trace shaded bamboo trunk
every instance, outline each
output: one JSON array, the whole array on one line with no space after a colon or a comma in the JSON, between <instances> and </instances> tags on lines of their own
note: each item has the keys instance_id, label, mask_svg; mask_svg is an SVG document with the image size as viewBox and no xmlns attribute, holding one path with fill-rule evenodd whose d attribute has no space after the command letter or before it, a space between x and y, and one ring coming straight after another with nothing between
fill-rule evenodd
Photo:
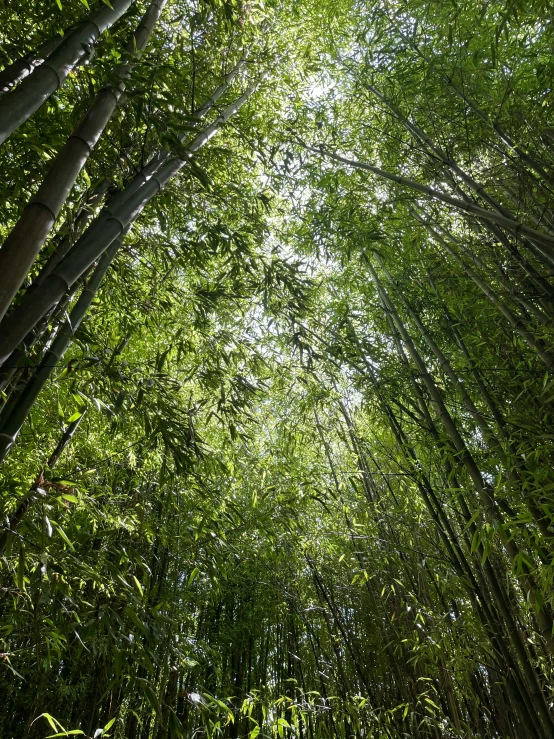
<instances>
[{"instance_id":1,"label":"shaded bamboo trunk","mask_svg":"<svg viewBox=\"0 0 554 739\"><path fill-rule=\"evenodd\" d=\"M66 233L58 242L37 275L32 284L40 284L53 270L57 265L69 252L75 240L83 231L86 226L93 216L94 210L101 202L111 185L111 180L104 178L93 190L78 210L73 221L68 220L59 228L59 233Z\"/></svg>"},{"instance_id":2,"label":"shaded bamboo trunk","mask_svg":"<svg viewBox=\"0 0 554 739\"><path fill-rule=\"evenodd\" d=\"M546 727L548 713L538 678L532 665L510 604L505 596L490 562L484 555L481 544L473 556L473 567L464 553L442 504L429 481L422 471L422 465L390 408L387 413L393 432L401 450L409 453L408 459L413 460L415 474L419 490L433 519L438 523L438 530L454 565L461 577L474 609L485 630L493 647L504 664L508 686L515 699L523 721L532 736L548 736L537 722L537 717L542 716L542 722ZM471 553L473 537L478 529L460 491L457 496L462 509L465 524L468 528L466 550ZM508 633L509 641L515 649L519 662L515 661L504 638L502 622ZM441 439L431 419L430 429L436 441ZM459 484L453 479L454 487L460 489Z\"/></svg>"},{"instance_id":3,"label":"shaded bamboo trunk","mask_svg":"<svg viewBox=\"0 0 554 739\"><path fill-rule=\"evenodd\" d=\"M58 365L94 298L104 276L114 258L121 243L121 239L116 239L102 257L92 276L72 310L68 319L60 329L57 335L36 371L29 381L0 428L0 462L4 459L9 449L14 442L37 397L52 373Z\"/></svg>"},{"instance_id":4,"label":"shaded bamboo trunk","mask_svg":"<svg viewBox=\"0 0 554 739\"><path fill-rule=\"evenodd\" d=\"M459 543L443 505L436 495L430 482L423 471L423 466L408 440L388 403L382 397L378 381L362 352L369 376L382 404L399 447L413 465L414 478L428 510L438 526L438 531L454 566L461 577L474 609L484 627L493 647L504 662L508 685L531 737L548 737L550 730L551 721L538 678L528 655L525 642L507 599L489 560L483 556L483 549L481 544L473 556L474 566L470 564ZM469 530L469 539L466 543L467 551L472 551L471 543L477 529L461 492L457 496L462 509L465 524ZM519 662L514 660L499 628L501 620L503 621ZM429 428L436 442L440 443L440 436L428 414ZM495 615L495 608L491 608L491 595L500 615ZM478 579L488 584L488 588L479 584ZM461 489L454 479L454 488ZM414 389L418 388L417 383L413 382ZM480 574L484 566L484 574ZM422 395L421 402L425 404Z\"/></svg>"},{"instance_id":5,"label":"shaded bamboo trunk","mask_svg":"<svg viewBox=\"0 0 554 739\"><path fill-rule=\"evenodd\" d=\"M71 231L62 237L36 277L28 289L32 290L46 278L69 251L73 243L74 238L78 236L92 217L94 207L103 197L110 184L110 180L106 178L99 183L78 211L73 223L67 221L60 231ZM13 373L21 373L24 369L22 363L24 358L36 343L43 339L41 328L50 316L54 315L64 309L67 301L71 299L73 290L77 287L76 283L72 288L42 321L38 324L36 328L25 337L21 345L13 351L0 372L0 391L5 391L8 384L13 383Z\"/></svg>"},{"instance_id":6,"label":"shaded bamboo trunk","mask_svg":"<svg viewBox=\"0 0 554 739\"><path fill-rule=\"evenodd\" d=\"M472 202L459 199L410 179L384 170L368 163L352 160L324 149L323 155L348 166L366 171L407 188L423 194L431 198L453 207L467 214L492 223L496 223L515 235L521 234L528 237L536 244L540 244L542 250L552 258L554 254L554 236L537 230L494 211L479 207ZM321 151L308 147L310 151L322 155Z\"/></svg>"},{"instance_id":7,"label":"shaded bamboo trunk","mask_svg":"<svg viewBox=\"0 0 554 739\"><path fill-rule=\"evenodd\" d=\"M119 208L145 184L161 167L171 156L170 150L162 149L152 156L150 160L121 191L112 198L109 204L99 216L97 220L97 226ZM230 87L243 67L246 56L225 76L222 84L218 86L214 92L194 113L194 117L201 119L207 115ZM187 134L183 132L176 137L181 144L185 139Z\"/></svg>"},{"instance_id":8,"label":"shaded bamboo trunk","mask_svg":"<svg viewBox=\"0 0 554 739\"><path fill-rule=\"evenodd\" d=\"M446 304L440 296L430 272L425 268L432 289L438 300L440 300L441 308L443 312L456 343L461 351L466 361L481 395L504 441L508 443L508 435L506 429L506 422L497 404L486 386L485 381L480 370L473 359L466 345ZM510 446L510 453L514 452Z\"/></svg>"},{"instance_id":9,"label":"shaded bamboo trunk","mask_svg":"<svg viewBox=\"0 0 554 739\"><path fill-rule=\"evenodd\" d=\"M148 182L161 167L171 156L169 150L163 149L154 155L151 159L122 190L111 197L109 203L97 217L91 227L90 237L94 233L100 232L103 224L110 216L118 211L142 186ZM195 117L201 119L214 107L219 99L229 88L242 68L245 60L246 55L225 77L223 82L214 92L195 112ZM63 243L57 253L53 255L35 281L38 283L44 281L45 277L52 272L57 263L74 247L79 248L79 244L69 244ZM183 142L187 134L181 133L177 136L178 142Z\"/></svg>"},{"instance_id":10,"label":"shaded bamboo trunk","mask_svg":"<svg viewBox=\"0 0 554 739\"><path fill-rule=\"evenodd\" d=\"M414 216L424 225L433 239L445 249L455 260L466 274L500 312L512 327L545 364L550 371L554 371L554 359L541 342L533 336L524 324L504 303L496 294L492 288L470 267L464 261L456 251L436 230L419 215Z\"/></svg>"},{"instance_id":11,"label":"shaded bamboo trunk","mask_svg":"<svg viewBox=\"0 0 554 739\"><path fill-rule=\"evenodd\" d=\"M62 322L67 307L78 291L81 283L87 275L84 275L82 279L75 283L48 315L40 322L32 333L27 335L22 345L11 354L9 359L4 366L5 371L2 375L2 391L7 396L0 412L0 429L4 420L9 414L21 391L27 380L32 374L33 370L24 361L37 343L46 346Z\"/></svg>"},{"instance_id":12,"label":"shaded bamboo trunk","mask_svg":"<svg viewBox=\"0 0 554 739\"><path fill-rule=\"evenodd\" d=\"M99 93L84 117L58 154L45 177L38 191L28 204L0 250L0 273L4 275L0 288L0 321L4 316L52 228L91 152L108 124L125 89L125 83L135 65L131 62L120 65L114 72L119 83L104 87ZM136 56L146 48L156 23L167 0L153 0L125 49L129 54Z\"/></svg>"},{"instance_id":13,"label":"shaded bamboo trunk","mask_svg":"<svg viewBox=\"0 0 554 739\"><path fill-rule=\"evenodd\" d=\"M100 8L78 24L61 42L51 55L39 66L34 69L17 87L0 98L0 145L44 103L63 83L66 78L73 69L86 61L99 37L118 20L129 8L133 0L115 0L110 6L102 4Z\"/></svg>"},{"instance_id":14,"label":"shaded bamboo trunk","mask_svg":"<svg viewBox=\"0 0 554 739\"><path fill-rule=\"evenodd\" d=\"M371 264L367 264L385 309L390 315L390 319L398 331L402 341L408 349L410 355L416 364L422 380L427 389L447 434L458 456L474 485L486 516L500 534L502 545L514 566L520 557L520 550L506 530L506 525L496 502L492 496L492 492L484 482L475 460L466 445L442 399L440 392L428 371L424 361L417 350L401 319L381 284L378 276ZM540 607L541 597L537 598L537 591L531 574L523 574L518 578L527 597L536 607L541 633L552 653L554 650L554 639L552 635L554 628L551 616L546 606Z\"/></svg>"},{"instance_id":15,"label":"shaded bamboo trunk","mask_svg":"<svg viewBox=\"0 0 554 739\"><path fill-rule=\"evenodd\" d=\"M476 406L459 376L451 364L425 327L407 300L392 276L384 266L380 257L376 255L381 267L390 283L414 322L424 340L455 388L459 391L463 404L481 431L484 439L497 456L506 471L510 472L510 465L508 457L501 442ZM548 530L549 521L540 510L538 502L530 499L527 503L528 508L543 536L547 539L553 538L554 534ZM498 503L505 506L505 502L497 499ZM509 515L515 516L515 512L508 510ZM551 641L550 645L554 652L554 641Z\"/></svg>"},{"instance_id":16,"label":"shaded bamboo trunk","mask_svg":"<svg viewBox=\"0 0 554 739\"><path fill-rule=\"evenodd\" d=\"M446 305L440 296L432 278L428 270L426 270L432 290L441 302L441 307L455 340L465 359L483 400L495 422L500 435L507 447L509 453L514 459L518 457L517 447L511 442L506 427L506 422L498 406L486 386L482 375L463 340ZM549 528L551 521L550 517L546 515L542 508L539 500L532 498L527 503L542 535L547 539L552 538L553 534ZM525 467L526 462L522 460Z\"/></svg>"},{"instance_id":17,"label":"shaded bamboo trunk","mask_svg":"<svg viewBox=\"0 0 554 739\"><path fill-rule=\"evenodd\" d=\"M49 56L51 55L60 44L65 36L74 28L72 27L65 32L64 36L57 34L51 39L48 40L37 49L23 56L16 59L0 72L0 95L7 92L27 76Z\"/></svg>"},{"instance_id":18,"label":"shaded bamboo trunk","mask_svg":"<svg viewBox=\"0 0 554 739\"><path fill-rule=\"evenodd\" d=\"M439 162L442 171L452 178L456 192L464 202L471 203L471 201L456 182L453 175L457 176L472 192L498 213L514 222L517 220L514 214L491 195L487 190L462 168L418 126L405 116L372 85L365 83L364 86L389 108L389 109L405 128L422 146L431 162ZM531 238L531 244L527 244L535 254L538 250L538 256L542 261L546 260L547 266L552 267L553 256L548 252L544 253L540 240L536 245ZM498 227L493 226L492 230L495 236L503 241L503 235L498 233ZM489 225L485 220L485 228Z\"/></svg>"},{"instance_id":19,"label":"shaded bamboo trunk","mask_svg":"<svg viewBox=\"0 0 554 739\"><path fill-rule=\"evenodd\" d=\"M215 121L185 146L188 156L187 160L174 157L163 164L160 169L138 188L128 199L124 199L119 208L105 217L97 219L84 233L67 256L32 294L25 295L20 304L0 323L0 366L4 363L11 353L41 319L92 263L98 259L114 240L120 236L136 219L143 209L174 175L182 169L193 154L208 142L220 129L248 100L257 87L256 83L249 86L244 94L222 111Z\"/></svg>"}]
</instances>

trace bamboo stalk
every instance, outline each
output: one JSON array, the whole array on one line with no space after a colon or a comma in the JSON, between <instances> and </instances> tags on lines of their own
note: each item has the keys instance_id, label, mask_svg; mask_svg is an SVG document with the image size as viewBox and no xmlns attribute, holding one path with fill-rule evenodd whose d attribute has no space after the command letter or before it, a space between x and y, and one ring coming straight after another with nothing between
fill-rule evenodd
<instances>
[{"instance_id":1,"label":"bamboo stalk","mask_svg":"<svg viewBox=\"0 0 554 739\"><path fill-rule=\"evenodd\" d=\"M502 533L506 525L489 488L485 483L473 456L467 447L450 414L433 379L407 331L399 315L381 284L378 276L372 265L368 263L369 270L379 293L385 309L389 314L402 339L417 367L422 379L455 450L474 485L486 516L499 532L503 547L512 563L516 563L521 552L507 531ZM546 606L540 606L540 601L537 597L537 588L531 575L525 573L518 577L527 599L535 606L541 633L551 652L554 652L553 624L551 615Z\"/></svg>"},{"instance_id":2,"label":"bamboo stalk","mask_svg":"<svg viewBox=\"0 0 554 739\"><path fill-rule=\"evenodd\" d=\"M110 6L102 3L101 7L79 23L61 42L54 51L15 88L0 98L0 145L23 123L61 86L66 78L73 69L86 61L99 37L118 20L129 8L133 0L115 0Z\"/></svg>"},{"instance_id":3,"label":"bamboo stalk","mask_svg":"<svg viewBox=\"0 0 554 739\"><path fill-rule=\"evenodd\" d=\"M57 34L52 38L43 43L39 48L23 56L16 59L0 72L0 95L7 92L32 72L34 68L43 63L46 58L52 54L62 41L63 39L74 27L67 29L64 35Z\"/></svg>"},{"instance_id":4,"label":"bamboo stalk","mask_svg":"<svg viewBox=\"0 0 554 739\"><path fill-rule=\"evenodd\" d=\"M476 406L468 392L463 381L459 378L458 374L415 312L392 276L383 264L381 258L376 254L379 263L390 283L417 327L421 335L442 368L450 379L454 388L458 389L465 408L472 417L481 431L484 439L497 456L505 470L510 474L510 466L508 456L501 442ZM541 510L537 501L532 500L527 503L527 507L545 539L551 539L554 535L548 528L548 522ZM552 649L554 649L554 641L549 634ZM515 515L512 510L509 515ZM503 505L507 505L504 500Z\"/></svg>"},{"instance_id":5,"label":"bamboo stalk","mask_svg":"<svg viewBox=\"0 0 554 739\"><path fill-rule=\"evenodd\" d=\"M188 159L211 139L229 119L246 103L259 84L253 82L239 98L224 109L211 125L196 136L185 146L187 159L172 158L165 162L159 170L127 199L123 201L119 209L102 219L97 219L80 238L68 255L32 294L25 295L20 304L0 324L1 335L0 342L0 366L4 363L11 353L24 338L69 288L127 227L133 223L146 205L168 182L172 177L184 167Z\"/></svg>"},{"instance_id":6,"label":"bamboo stalk","mask_svg":"<svg viewBox=\"0 0 554 739\"><path fill-rule=\"evenodd\" d=\"M527 236L536 244L540 244L542 249L550 256L554 256L554 236L536 230L518 221L513 220L499 213L479 207L470 201L469 202L458 199L408 178L388 172L376 166L363 162L352 160L327 150L319 150L312 147L306 147L311 151L317 154L325 156L351 167L364 170L408 188L451 206L468 214L484 220L499 224L515 235L521 234Z\"/></svg>"},{"instance_id":7,"label":"bamboo stalk","mask_svg":"<svg viewBox=\"0 0 554 739\"><path fill-rule=\"evenodd\" d=\"M437 161L441 164L441 168L452 177L452 173L459 177L469 188L473 192L495 211L506 218L516 222L517 220L513 213L492 196L487 190L462 168L457 163L452 156L450 156L439 146L422 130L389 101L385 97L380 91L368 83L364 83L364 87L377 97L394 115L401 123L407 131L413 135L421 144L432 162ZM547 266L552 266L553 255L544 252L540 240L536 244L530 236L532 252L539 251L539 258L547 261ZM464 202L471 203L471 201L459 186L455 183L455 190ZM492 228L498 238L497 229ZM485 221L485 227L489 223Z\"/></svg>"},{"instance_id":8,"label":"bamboo stalk","mask_svg":"<svg viewBox=\"0 0 554 739\"><path fill-rule=\"evenodd\" d=\"M433 227L424 220L421 216L415 215L416 218L426 227L433 239L443 247L455 260L474 283L498 309L508 322L544 363L550 371L554 371L554 359L538 339L534 337L523 323L510 310L496 294L493 289L482 280L477 273L468 266L451 245L437 233Z\"/></svg>"},{"instance_id":9,"label":"bamboo stalk","mask_svg":"<svg viewBox=\"0 0 554 739\"><path fill-rule=\"evenodd\" d=\"M102 88L82 120L55 159L37 192L28 204L0 250L0 272L4 276L0 286L0 320L3 318L52 228L91 152L108 124L125 89L125 83L135 65L135 61L118 66L114 73L119 82ZM126 47L126 51L136 58L146 46L167 0L153 0Z\"/></svg>"},{"instance_id":10,"label":"bamboo stalk","mask_svg":"<svg viewBox=\"0 0 554 739\"><path fill-rule=\"evenodd\" d=\"M452 78L443 72L439 72L440 76L453 91L469 108L477 117L488 125L498 136L500 140L508 149L518 155L521 160L533 172L541 177L544 185L550 188L553 184L552 180L535 155L521 148L496 120L491 120L490 116L465 94L454 82ZM429 68L433 68L433 62L418 46L413 38L407 36L397 24L393 22L396 29L405 42L425 61ZM390 18L384 13L385 17Z\"/></svg>"},{"instance_id":11,"label":"bamboo stalk","mask_svg":"<svg viewBox=\"0 0 554 739\"><path fill-rule=\"evenodd\" d=\"M60 328L55 338L39 366L29 381L0 427L0 463L4 460L8 451L13 444L36 399L52 373L58 365L78 329L96 294L103 278L117 252L122 240L120 237L113 242L103 255L66 321Z\"/></svg>"}]
</instances>

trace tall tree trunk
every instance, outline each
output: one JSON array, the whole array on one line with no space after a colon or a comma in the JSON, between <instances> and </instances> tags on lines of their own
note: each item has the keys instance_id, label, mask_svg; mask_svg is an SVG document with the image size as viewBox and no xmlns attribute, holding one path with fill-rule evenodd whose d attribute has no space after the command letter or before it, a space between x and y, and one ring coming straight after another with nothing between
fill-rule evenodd
<instances>
[{"instance_id":1,"label":"tall tree trunk","mask_svg":"<svg viewBox=\"0 0 554 739\"><path fill-rule=\"evenodd\" d=\"M0 342L0 367L16 347L69 288L127 227L133 223L147 204L188 161L174 157L165 162L160 169L138 188L128 199L124 199L118 210L107 217L94 222L81 237L67 256L33 293L25 295L19 305L0 324L1 335ZM245 104L257 87L256 83L249 86L244 94L224 109L212 124L199 134L188 144L184 146L189 158L213 137L226 122L233 115Z\"/></svg>"},{"instance_id":2,"label":"tall tree trunk","mask_svg":"<svg viewBox=\"0 0 554 739\"><path fill-rule=\"evenodd\" d=\"M450 205L463 212L483 220L498 224L515 235L522 234L528 237L536 244L540 244L543 251L550 257L554 257L554 236L537 230L494 211L482 208L469 201L461 200L410 179L384 170L368 163L352 160L324 149L323 155L348 166L370 172L383 179L391 181L446 204ZM312 152L322 155L321 151L308 147Z\"/></svg>"},{"instance_id":3,"label":"tall tree trunk","mask_svg":"<svg viewBox=\"0 0 554 739\"><path fill-rule=\"evenodd\" d=\"M65 36L74 28L70 27L63 36L57 34L52 38L43 43L39 48L26 54L27 55L18 58L4 68L0 73L0 95L4 94L26 77L49 56L51 55L60 44Z\"/></svg>"},{"instance_id":4,"label":"tall tree trunk","mask_svg":"<svg viewBox=\"0 0 554 739\"><path fill-rule=\"evenodd\" d=\"M4 275L0 288L0 321L4 316L52 228L91 152L111 118L125 87L125 83L132 71L135 63L124 63L114 71L119 83L104 87L99 93L84 117L55 159L36 194L28 204L0 250L0 272ZM158 19L167 0L153 0L126 47L127 53L136 56L145 49Z\"/></svg>"},{"instance_id":5,"label":"tall tree trunk","mask_svg":"<svg viewBox=\"0 0 554 739\"><path fill-rule=\"evenodd\" d=\"M102 4L100 8L78 24L61 42L51 55L39 66L34 69L17 87L0 98L0 145L23 123L61 86L68 75L74 68L86 61L99 37L118 20L127 10L134 0L115 0L110 6Z\"/></svg>"},{"instance_id":6,"label":"tall tree trunk","mask_svg":"<svg viewBox=\"0 0 554 739\"><path fill-rule=\"evenodd\" d=\"M95 296L104 276L116 254L122 239L116 239L102 256L91 278L84 288L68 319L61 328L38 368L29 381L0 428L0 462L4 459L7 453L34 404L35 400L63 356Z\"/></svg>"}]
</instances>

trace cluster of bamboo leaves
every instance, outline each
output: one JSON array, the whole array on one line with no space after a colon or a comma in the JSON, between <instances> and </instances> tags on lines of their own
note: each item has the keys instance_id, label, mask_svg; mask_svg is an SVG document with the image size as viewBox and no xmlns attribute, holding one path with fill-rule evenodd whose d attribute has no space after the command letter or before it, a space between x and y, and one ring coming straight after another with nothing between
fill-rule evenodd
<instances>
[{"instance_id":1,"label":"cluster of bamboo leaves","mask_svg":"<svg viewBox=\"0 0 554 739\"><path fill-rule=\"evenodd\" d=\"M433 3L422 0L350 1L134 0L41 2L0 7L0 165L4 174L0 191L0 475L2 486L0 544L0 733L4 736L297 738L368 737L547 739L554 733L554 445L554 204L552 12L548 2Z\"/></svg>"}]
</instances>

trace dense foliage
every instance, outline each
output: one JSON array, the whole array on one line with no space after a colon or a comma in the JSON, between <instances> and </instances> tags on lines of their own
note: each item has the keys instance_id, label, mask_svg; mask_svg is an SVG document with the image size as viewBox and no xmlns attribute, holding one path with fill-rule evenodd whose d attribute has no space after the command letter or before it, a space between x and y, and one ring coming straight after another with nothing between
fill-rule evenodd
<instances>
[{"instance_id":1,"label":"dense foliage","mask_svg":"<svg viewBox=\"0 0 554 739\"><path fill-rule=\"evenodd\" d=\"M186 737L548 739L554 735L554 126L552 118L554 18L547 0L380 0L96 0L26 0L0 5L0 238L0 478L2 483L0 545L0 733L2 737L103 736L155 739Z\"/></svg>"}]
</instances>

